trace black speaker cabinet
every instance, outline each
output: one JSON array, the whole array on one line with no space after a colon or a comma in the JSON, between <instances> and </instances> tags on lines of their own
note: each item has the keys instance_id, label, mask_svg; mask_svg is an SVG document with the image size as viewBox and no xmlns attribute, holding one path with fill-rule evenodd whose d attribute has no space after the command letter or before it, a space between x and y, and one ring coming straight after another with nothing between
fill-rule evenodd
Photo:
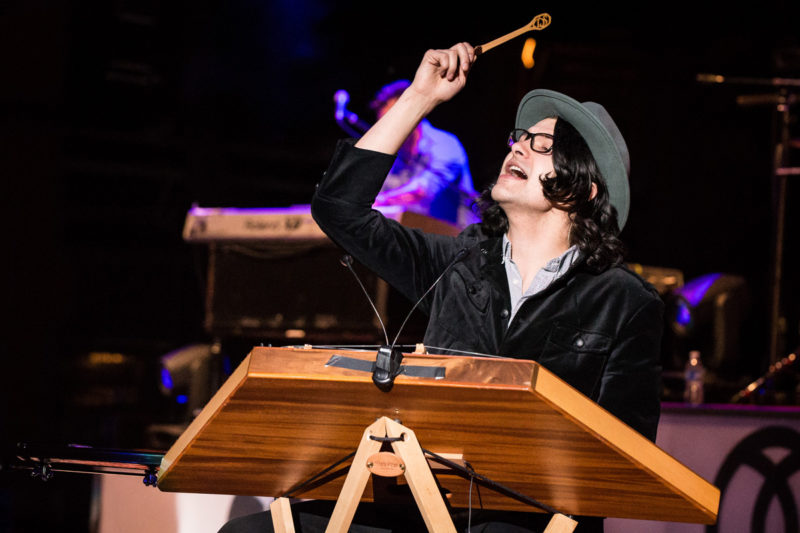
<instances>
[{"instance_id":1,"label":"black speaker cabinet","mask_svg":"<svg viewBox=\"0 0 800 533\"><path fill-rule=\"evenodd\" d=\"M384 336L376 315L355 278L341 262L344 252L328 239L308 241L226 242L210 243L207 282L205 328L212 335L222 337L243 337L256 341L292 344L383 344ZM413 304L378 277L354 262L355 269L385 323L391 341ZM427 317L415 310L398 342L405 343L422 342Z\"/></svg>"}]
</instances>

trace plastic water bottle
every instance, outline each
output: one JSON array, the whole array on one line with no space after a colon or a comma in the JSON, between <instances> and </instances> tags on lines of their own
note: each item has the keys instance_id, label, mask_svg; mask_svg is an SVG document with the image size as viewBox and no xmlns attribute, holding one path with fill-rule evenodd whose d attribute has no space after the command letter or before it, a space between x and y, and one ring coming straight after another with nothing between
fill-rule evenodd
<instances>
[{"instance_id":1,"label":"plastic water bottle","mask_svg":"<svg viewBox=\"0 0 800 533\"><path fill-rule=\"evenodd\" d=\"M685 382L684 401L692 405L698 405L703 403L704 399L704 385L705 369L700 358L700 352L695 350L689 352L689 357L685 369Z\"/></svg>"}]
</instances>

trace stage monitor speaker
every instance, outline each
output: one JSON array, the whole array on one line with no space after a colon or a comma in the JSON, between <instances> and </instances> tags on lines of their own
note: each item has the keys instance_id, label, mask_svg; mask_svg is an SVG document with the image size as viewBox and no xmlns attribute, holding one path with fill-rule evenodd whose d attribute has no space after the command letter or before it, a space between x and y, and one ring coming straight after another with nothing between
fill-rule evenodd
<instances>
[{"instance_id":1,"label":"stage monitor speaker","mask_svg":"<svg viewBox=\"0 0 800 533\"><path fill-rule=\"evenodd\" d=\"M247 337L256 341L295 344L383 344L384 336L374 311L352 274L341 262L344 252L328 239L303 242L293 241L275 241L255 243L218 242L210 244L206 301L205 328L209 333L219 337ZM387 326L390 342L413 304L375 275L357 263L354 267ZM416 309L399 342L408 343L422 342L427 318Z\"/></svg>"}]
</instances>

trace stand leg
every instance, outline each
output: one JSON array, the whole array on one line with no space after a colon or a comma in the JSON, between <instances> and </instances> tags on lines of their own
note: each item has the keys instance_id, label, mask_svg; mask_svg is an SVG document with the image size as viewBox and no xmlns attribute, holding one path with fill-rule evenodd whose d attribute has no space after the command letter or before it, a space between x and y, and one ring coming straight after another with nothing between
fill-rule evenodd
<instances>
[{"instance_id":1,"label":"stand leg","mask_svg":"<svg viewBox=\"0 0 800 533\"><path fill-rule=\"evenodd\" d=\"M393 450L402 460L405 466L404 474L429 532L436 533L457 533L421 448L413 431L383 416L365 430L346 478L325 533L347 533L358 504L371 474L367 467L367 460L381 449L381 442L370 439L370 435L402 439L392 443Z\"/></svg>"},{"instance_id":2,"label":"stand leg","mask_svg":"<svg viewBox=\"0 0 800 533\"><path fill-rule=\"evenodd\" d=\"M347 533L356 509L371 474L367 468L366 464L369 457L380 450L381 443L370 439L370 435L378 435L382 437L386 434L384 417L375 422L365 430L344 483L325 533Z\"/></svg>"},{"instance_id":3,"label":"stand leg","mask_svg":"<svg viewBox=\"0 0 800 533\"><path fill-rule=\"evenodd\" d=\"M577 525L578 522L562 514L554 514L544 531L544 533L572 533Z\"/></svg>"},{"instance_id":4,"label":"stand leg","mask_svg":"<svg viewBox=\"0 0 800 533\"><path fill-rule=\"evenodd\" d=\"M295 533L295 530L290 505L289 499L283 497L274 499L270 506L270 512L275 533Z\"/></svg>"},{"instance_id":5,"label":"stand leg","mask_svg":"<svg viewBox=\"0 0 800 533\"><path fill-rule=\"evenodd\" d=\"M434 478L427 461L413 431L391 420L385 419L387 437L394 438L403 437L402 441L393 442L392 447L405 464L405 477L420 510L429 532L438 533L457 533L452 520Z\"/></svg>"}]
</instances>

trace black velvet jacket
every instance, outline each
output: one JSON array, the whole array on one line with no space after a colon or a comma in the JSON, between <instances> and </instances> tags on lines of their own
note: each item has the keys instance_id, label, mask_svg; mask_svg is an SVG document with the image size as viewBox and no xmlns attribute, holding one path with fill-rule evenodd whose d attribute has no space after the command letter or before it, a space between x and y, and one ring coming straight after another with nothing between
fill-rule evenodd
<instances>
[{"instance_id":1,"label":"black velvet jacket","mask_svg":"<svg viewBox=\"0 0 800 533\"><path fill-rule=\"evenodd\" d=\"M419 298L463 248L470 253L451 268L435 289L419 307L430 316L424 340L426 346L486 353L535 360L651 440L655 438L660 409L660 380L659 351L662 328L663 303L653 288L624 267L613 267L601 273L591 272L579 259L569 271L544 290L525 301L509 326L510 299L501 246L501 238L488 238L476 224L468 227L457 237L434 235L406 228L370 208L394 160L393 156L356 148L348 141L340 142L312 201L312 215L330 238L414 302Z\"/></svg>"}]
</instances>

